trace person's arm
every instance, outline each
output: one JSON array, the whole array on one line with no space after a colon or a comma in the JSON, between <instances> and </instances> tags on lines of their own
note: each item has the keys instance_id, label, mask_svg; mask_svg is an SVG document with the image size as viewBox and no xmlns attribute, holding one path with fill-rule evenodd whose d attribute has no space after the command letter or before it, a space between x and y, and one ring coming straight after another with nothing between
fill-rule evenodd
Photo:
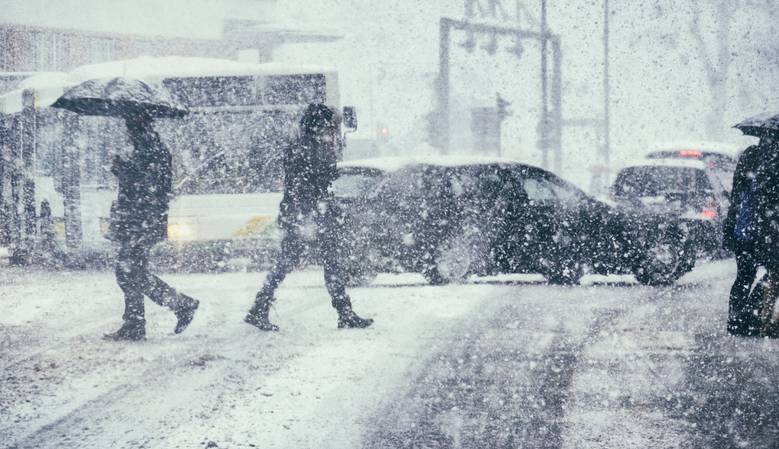
<instances>
[{"instance_id":1,"label":"person's arm","mask_svg":"<svg viewBox=\"0 0 779 449\"><path fill-rule=\"evenodd\" d=\"M741 196L745 186L749 180L750 173L749 172L753 165L752 159L756 157L756 148L753 146L746 149L739 158L734 172L731 192L730 197L730 204L723 222L723 246L727 249L732 249L734 241L734 231L737 217L741 204Z\"/></svg>"}]
</instances>

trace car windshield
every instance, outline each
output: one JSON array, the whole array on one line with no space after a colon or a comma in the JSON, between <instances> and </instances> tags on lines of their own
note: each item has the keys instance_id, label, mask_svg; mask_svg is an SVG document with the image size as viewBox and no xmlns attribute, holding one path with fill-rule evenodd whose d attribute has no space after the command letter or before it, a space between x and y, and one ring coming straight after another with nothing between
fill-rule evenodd
<instances>
[{"instance_id":1,"label":"car windshield","mask_svg":"<svg viewBox=\"0 0 779 449\"><path fill-rule=\"evenodd\" d=\"M372 189L378 184L381 179L382 171L369 169L341 169L339 172L339 177L332 183L331 190L336 197L347 198L359 198L367 196Z\"/></svg>"},{"instance_id":2,"label":"car windshield","mask_svg":"<svg viewBox=\"0 0 779 449\"><path fill-rule=\"evenodd\" d=\"M614 185L614 193L618 196L663 196L669 193L682 193L687 192L704 193L712 190L711 184L703 171L698 169L686 167L642 166L625 168L620 172Z\"/></svg>"},{"instance_id":3,"label":"car windshield","mask_svg":"<svg viewBox=\"0 0 779 449\"><path fill-rule=\"evenodd\" d=\"M394 172L385 179L375 193L382 201L404 210L416 209L423 205L423 207L429 207L428 201L434 199L443 199L450 190L445 188L445 178L441 168L434 166L410 166Z\"/></svg>"}]
</instances>

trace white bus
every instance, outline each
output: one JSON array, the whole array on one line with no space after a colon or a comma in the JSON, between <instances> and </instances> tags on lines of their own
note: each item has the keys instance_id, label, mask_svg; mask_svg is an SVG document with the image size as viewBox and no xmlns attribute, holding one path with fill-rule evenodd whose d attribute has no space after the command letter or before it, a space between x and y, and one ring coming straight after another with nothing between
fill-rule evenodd
<instances>
[{"instance_id":1,"label":"white bus","mask_svg":"<svg viewBox=\"0 0 779 449\"><path fill-rule=\"evenodd\" d=\"M166 87L172 95L190 108L190 114L183 119L157 120L155 127L173 154L175 170L174 185L176 196L172 202L169 218L169 240L161 246L163 252L184 263L193 260L209 267L219 266L227 257L262 257L275 239L275 221L281 196L282 178L281 151L297 135L299 118L309 103L323 103L341 110L338 77L336 71L313 67L294 67L277 64L248 64L213 59L168 57L150 58L86 66L67 75L69 82L112 76L128 76ZM36 169L41 188L36 197L49 197L56 222L63 222L62 194L63 148L68 139L79 148L81 246L85 251L100 250L111 246L103 236L107 228L111 201L116 197L116 182L109 169L113 154L131 151L122 120L98 117L80 117L77 122L64 120L69 114L49 108L39 108ZM354 109L344 107L345 129L355 126ZM56 96L41 86L42 107ZM64 240L64 225L60 224L58 233Z\"/></svg>"}]
</instances>

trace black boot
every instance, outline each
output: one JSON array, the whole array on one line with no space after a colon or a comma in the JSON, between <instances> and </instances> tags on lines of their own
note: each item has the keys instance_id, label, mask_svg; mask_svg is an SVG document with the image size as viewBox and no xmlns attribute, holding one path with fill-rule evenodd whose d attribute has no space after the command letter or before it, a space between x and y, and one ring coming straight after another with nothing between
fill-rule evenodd
<instances>
[{"instance_id":1,"label":"black boot","mask_svg":"<svg viewBox=\"0 0 779 449\"><path fill-rule=\"evenodd\" d=\"M116 332L104 335L104 340L121 341L140 341L145 340L145 320L126 320L120 328Z\"/></svg>"},{"instance_id":2,"label":"black boot","mask_svg":"<svg viewBox=\"0 0 779 449\"><path fill-rule=\"evenodd\" d=\"M345 308L347 309L339 310L338 327L339 329L348 328L367 328L375 321L370 318L365 319L360 317L350 308Z\"/></svg>"},{"instance_id":3,"label":"black boot","mask_svg":"<svg viewBox=\"0 0 779 449\"><path fill-rule=\"evenodd\" d=\"M178 334L184 331L191 322L197 309L199 305L199 301L185 295L181 295L189 304L188 306L175 311L175 314L178 320L174 331L175 334Z\"/></svg>"},{"instance_id":4,"label":"black boot","mask_svg":"<svg viewBox=\"0 0 779 449\"><path fill-rule=\"evenodd\" d=\"M263 331L278 331L279 327L269 321L269 311L272 300L272 298L268 298L258 294L255 303L246 316L244 320L247 323Z\"/></svg>"}]
</instances>

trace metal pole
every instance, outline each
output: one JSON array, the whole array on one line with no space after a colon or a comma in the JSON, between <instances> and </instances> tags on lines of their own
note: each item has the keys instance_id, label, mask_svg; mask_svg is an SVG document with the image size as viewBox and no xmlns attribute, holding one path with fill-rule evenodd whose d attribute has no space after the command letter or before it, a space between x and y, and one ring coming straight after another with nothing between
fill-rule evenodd
<instances>
[{"instance_id":1,"label":"metal pole","mask_svg":"<svg viewBox=\"0 0 779 449\"><path fill-rule=\"evenodd\" d=\"M83 238L81 215L79 148L75 141L77 135L80 131L80 119L78 115L68 113L63 115L63 144L62 148L63 154L63 172L62 176L65 229L65 238L66 246L69 252L75 252L80 248Z\"/></svg>"},{"instance_id":2,"label":"metal pole","mask_svg":"<svg viewBox=\"0 0 779 449\"><path fill-rule=\"evenodd\" d=\"M35 200L34 165L34 159L37 130L34 92L30 89L22 92L22 110L21 114L22 128L21 156L22 168L22 188L21 192L22 218L23 227L22 232L22 254L28 259L34 247L37 224L37 218Z\"/></svg>"},{"instance_id":3,"label":"metal pole","mask_svg":"<svg viewBox=\"0 0 779 449\"><path fill-rule=\"evenodd\" d=\"M10 150L8 145L11 140L11 135L8 116L0 116L0 245L7 245L10 241L10 222L11 212L9 207L10 184L7 180L10 173L8 166L10 159L8 153Z\"/></svg>"},{"instance_id":4,"label":"metal pole","mask_svg":"<svg viewBox=\"0 0 779 449\"><path fill-rule=\"evenodd\" d=\"M540 40L541 46L541 63L540 67L541 73L541 92L542 98L541 103L541 125L538 130L539 133L538 140L541 144L542 158L542 168L548 168L548 163L549 143L548 145L549 131L548 84L547 49L547 5L546 0L541 0L541 27L540 32L541 36Z\"/></svg>"},{"instance_id":5,"label":"metal pole","mask_svg":"<svg viewBox=\"0 0 779 449\"><path fill-rule=\"evenodd\" d=\"M442 153L448 153L450 145L449 108L449 98L450 68L449 64L450 42L450 23L449 19L441 18L439 36L440 36L439 49L439 73L437 90L438 94L438 132Z\"/></svg>"},{"instance_id":6,"label":"metal pole","mask_svg":"<svg viewBox=\"0 0 779 449\"><path fill-rule=\"evenodd\" d=\"M610 182L609 176L610 166L610 90L609 67L609 0L604 0L604 26L603 35L604 65L603 82L604 100L603 111L604 115L603 124L603 134L604 138L602 158L606 170L603 183L608 186Z\"/></svg>"},{"instance_id":7,"label":"metal pole","mask_svg":"<svg viewBox=\"0 0 779 449\"><path fill-rule=\"evenodd\" d=\"M559 37L552 38L553 62L553 67L551 91L551 101L552 105L551 116L551 128L550 132L553 137L551 146L554 153L554 170L557 174L562 175L562 127L563 123L562 112L562 73L561 75L562 61L561 45Z\"/></svg>"}]
</instances>

